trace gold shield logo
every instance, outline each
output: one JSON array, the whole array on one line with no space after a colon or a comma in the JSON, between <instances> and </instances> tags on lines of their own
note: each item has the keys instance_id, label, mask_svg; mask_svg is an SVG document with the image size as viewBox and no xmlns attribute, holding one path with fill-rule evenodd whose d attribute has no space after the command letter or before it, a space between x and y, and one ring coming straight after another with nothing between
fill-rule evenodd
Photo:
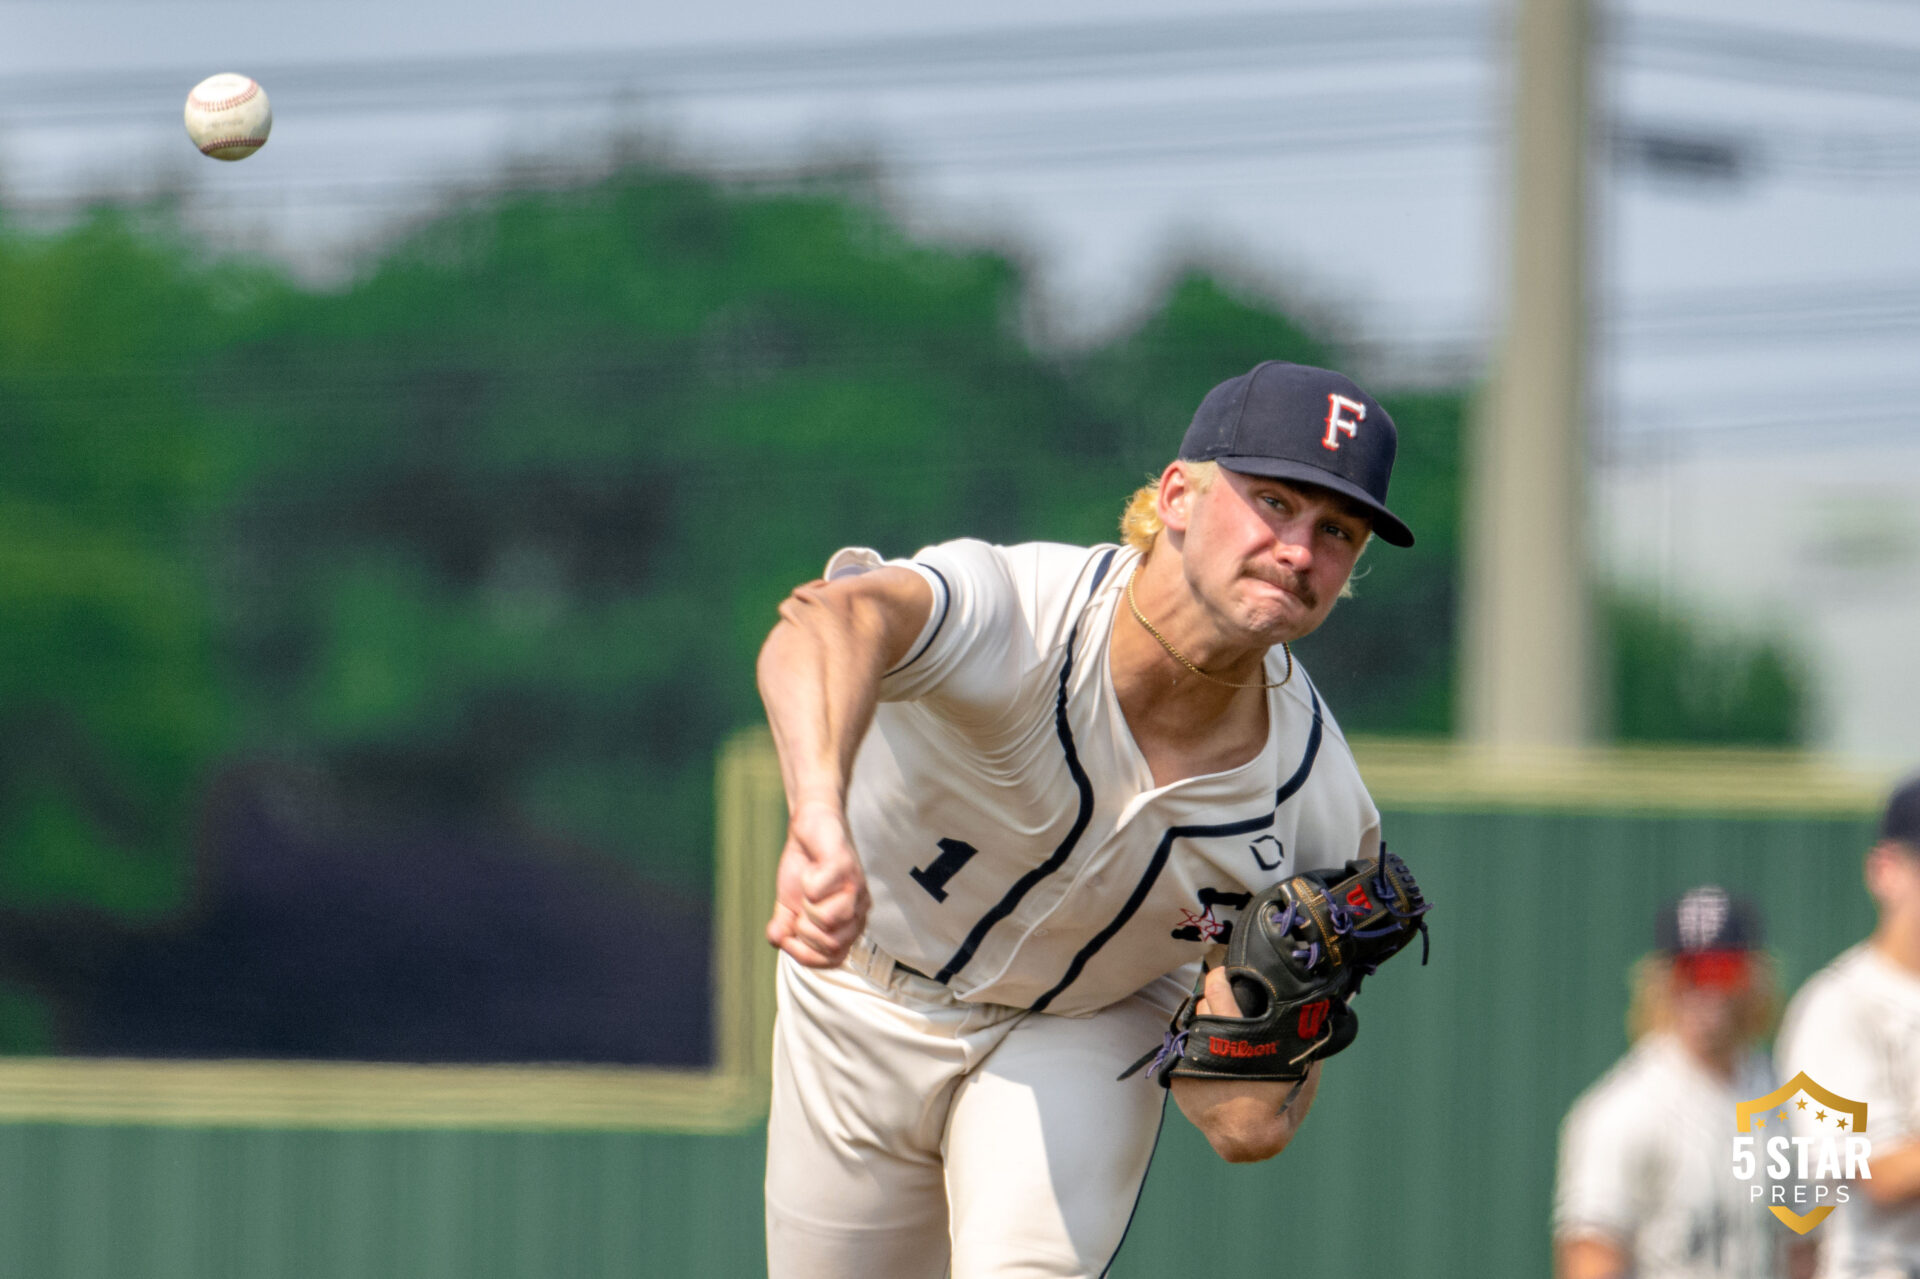
<instances>
[{"instance_id":1,"label":"gold shield logo","mask_svg":"<svg viewBox=\"0 0 1920 1279\"><path fill-rule=\"evenodd\" d=\"M1753 1134L1767 1129L1770 1123L1784 1127L1792 1114L1805 1111L1811 1101L1817 1108L1811 1121L1820 1126L1831 1125L1835 1135L1866 1135L1868 1110L1866 1103L1843 1097L1827 1089L1803 1072L1798 1072L1787 1084L1765 1096L1738 1103L1736 1110L1736 1133ZM1815 1207L1803 1214L1778 1203L1769 1207L1777 1218L1798 1234L1805 1235L1823 1221L1835 1208L1831 1204Z\"/></svg>"}]
</instances>

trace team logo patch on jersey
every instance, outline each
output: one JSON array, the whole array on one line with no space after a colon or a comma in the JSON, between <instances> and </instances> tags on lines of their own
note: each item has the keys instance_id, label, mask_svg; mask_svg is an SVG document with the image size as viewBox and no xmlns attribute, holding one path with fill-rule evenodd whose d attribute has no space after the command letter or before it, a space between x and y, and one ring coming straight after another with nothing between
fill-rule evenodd
<instances>
[{"instance_id":1,"label":"team logo patch on jersey","mask_svg":"<svg viewBox=\"0 0 1920 1279\"><path fill-rule=\"evenodd\" d=\"M1750 1202L1765 1203L1776 1218L1800 1235L1808 1234L1839 1206L1850 1202L1850 1181L1870 1179L1866 1103L1841 1097L1800 1071L1784 1086L1765 1096L1737 1103L1732 1151L1732 1172L1736 1179L1749 1183Z\"/></svg>"},{"instance_id":2,"label":"team logo patch on jersey","mask_svg":"<svg viewBox=\"0 0 1920 1279\"><path fill-rule=\"evenodd\" d=\"M1251 900L1251 893L1202 888L1199 893L1201 909L1198 913L1182 909L1182 924L1170 932L1173 939L1224 944L1231 940L1233 921L1221 918L1215 911L1215 906L1223 906L1236 911L1244 909Z\"/></svg>"}]
</instances>

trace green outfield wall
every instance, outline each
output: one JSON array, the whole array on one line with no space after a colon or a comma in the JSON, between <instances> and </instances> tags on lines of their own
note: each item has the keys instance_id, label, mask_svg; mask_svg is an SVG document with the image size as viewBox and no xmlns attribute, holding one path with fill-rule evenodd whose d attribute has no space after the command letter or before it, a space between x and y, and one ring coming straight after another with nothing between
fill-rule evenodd
<instances>
[{"instance_id":1,"label":"green outfield wall","mask_svg":"<svg viewBox=\"0 0 1920 1279\"><path fill-rule=\"evenodd\" d=\"M1235 1169L1217 1161L1181 1119L1171 1115L1116 1276L1185 1272L1195 1237L1230 1238L1243 1270L1331 1279L1379 1275L1535 1277L1548 1271L1547 1229L1556 1128L1564 1109L1623 1049L1627 969L1648 944L1655 905L1683 888L1712 879L1757 900L1788 987L1869 929L1872 912L1859 880L1877 779L1837 789L1809 784L1809 774L1691 756L1644 756L1573 787L1480 785L1469 779L1394 773L1392 753L1381 756L1388 840L1413 866L1435 902L1431 964L1401 957L1362 994L1360 1041L1330 1066L1315 1113L1292 1148L1270 1164ZM596 1130L591 1119L544 1131L536 1113L506 1111L496 1132L464 1111L385 1129L364 1114L331 1127L323 1118L278 1125L253 1111L228 1125L201 1107L191 1122L21 1119L0 1125L0 1274L46 1279L321 1279L617 1276L755 1276L761 1274L759 1120L734 1106L685 1124L666 1117L635 1131ZM1697 786L1671 773L1696 768Z\"/></svg>"}]
</instances>

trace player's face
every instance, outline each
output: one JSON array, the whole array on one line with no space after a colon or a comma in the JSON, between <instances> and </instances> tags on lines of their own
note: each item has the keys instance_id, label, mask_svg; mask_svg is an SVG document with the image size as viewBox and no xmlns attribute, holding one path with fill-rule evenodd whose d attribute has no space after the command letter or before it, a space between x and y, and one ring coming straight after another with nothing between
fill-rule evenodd
<instances>
[{"instance_id":1,"label":"player's face","mask_svg":"<svg viewBox=\"0 0 1920 1279\"><path fill-rule=\"evenodd\" d=\"M1740 1026L1741 1000L1736 994L1715 990L1687 989L1680 992L1676 1002L1676 1013L1682 1038L1713 1051L1723 1051L1739 1046L1742 1039Z\"/></svg>"},{"instance_id":2,"label":"player's face","mask_svg":"<svg viewBox=\"0 0 1920 1279\"><path fill-rule=\"evenodd\" d=\"M1265 645L1298 639L1316 629L1332 609L1370 532L1367 519L1345 498L1316 486L1235 473L1221 468L1212 486L1189 501L1182 551L1184 570L1197 595L1227 626Z\"/></svg>"},{"instance_id":3,"label":"player's face","mask_svg":"<svg viewBox=\"0 0 1920 1279\"><path fill-rule=\"evenodd\" d=\"M1747 1005L1753 997L1754 970L1751 955L1736 950L1682 956L1674 962L1673 975L1677 1028L1683 1039L1710 1052L1720 1052L1739 1047L1746 1037Z\"/></svg>"},{"instance_id":4,"label":"player's face","mask_svg":"<svg viewBox=\"0 0 1920 1279\"><path fill-rule=\"evenodd\" d=\"M1883 841L1872 850L1867 863L1868 886L1880 908L1883 917L1897 916L1905 920L1920 922L1920 852L1896 841Z\"/></svg>"}]
</instances>

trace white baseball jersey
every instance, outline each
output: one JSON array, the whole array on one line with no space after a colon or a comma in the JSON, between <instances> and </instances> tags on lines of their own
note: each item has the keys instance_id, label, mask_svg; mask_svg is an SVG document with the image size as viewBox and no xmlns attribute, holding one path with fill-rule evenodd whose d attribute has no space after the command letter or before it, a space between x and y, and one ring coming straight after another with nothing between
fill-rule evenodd
<instances>
[{"instance_id":1,"label":"white baseball jersey","mask_svg":"<svg viewBox=\"0 0 1920 1279\"><path fill-rule=\"evenodd\" d=\"M894 958L940 982L957 998L1080 1016L1114 1003L1224 944L1252 892L1304 870L1334 867L1377 851L1379 818L1342 736L1302 668L1268 695L1269 733L1260 754L1239 768L1156 786L1122 713L1111 678L1108 646L1138 554L1130 549L1033 543L1005 548L965 539L927 548L902 565L922 575L934 592L932 615L901 665L885 676L873 725L858 755L848 799L850 825L871 884L870 938ZM828 576L875 566L878 556L856 548L834 556ZM1281 679L1288 661L1277 649L1267 658L1267 679Z\"/></svg>"},{"instance_id":2,"label":"white baseball jersey","mask_svg":"<svg viewBox=\"0 0 1920 1279\"><path fill-rule=\"evenodd\" d=\"M1744 1061L1732 1082L1721 1080L1698 1065L1672 1036L1650 1033L1576 1102L1562 1125L1554 1215L1555 1238L1602 1234L1626 1250L1635 1279L1744 1279L1781 1274L1780 1226L1730 1168L1736 1104L1774 1090L1765 1059L1757 1055Z\"/></svg>"},{"instance_id":3,"label":"white baseball jersey","mask_svg":"<svg viewBox=\"0 0 1920 1279\"><path fill-rule=\"evenodd\" d=\"M856 757L847 814L874 898L866 933L843 968L815 972L781 956L765 1192L772 1279L1107 1274L1143 1184L1167 1093L1148 1078L1117 1076L1159 1039L1187 984L1170 977L1228 938L1252 892L1302 869L1336 866L1378 848L1378 816L1339 733L1303 670L1268 695L1269 733L1260 755L1239 768L1156 787L1118 705L1109 670L1109 641L1137 555L1128 549L956 542L929 548L907 562L933 589L932 614L901 665L883 679L873 725ZM855 548L832 558L829 578L878 566L878 554ZM1285 656L1272 654L1267 679L1283 677Z\"/></svg>"},{"instance_id":4,"label":"white baseball jersey","mask_svg":"<svg viewBox=\"0 0 1920 1279\"><path fill-rule=\"evenodd\" d=\"M1805 983L1789 1005L1777 1046L1776 1062L1785 1079L1800 1071L1831 1091L1868 1105L1867 1135L1876 1150L1920 1139L1920 976L1897 966L1864 942L1847 951ZM1863 1279L1881 1276L1920 1277L1920 1202L1883 1210L1856 1192L1817 1229L1823 1279ZM1809 1115L1795 1114L1799 1135L1819 1136Z\"/></svg>"}]
</instances>

